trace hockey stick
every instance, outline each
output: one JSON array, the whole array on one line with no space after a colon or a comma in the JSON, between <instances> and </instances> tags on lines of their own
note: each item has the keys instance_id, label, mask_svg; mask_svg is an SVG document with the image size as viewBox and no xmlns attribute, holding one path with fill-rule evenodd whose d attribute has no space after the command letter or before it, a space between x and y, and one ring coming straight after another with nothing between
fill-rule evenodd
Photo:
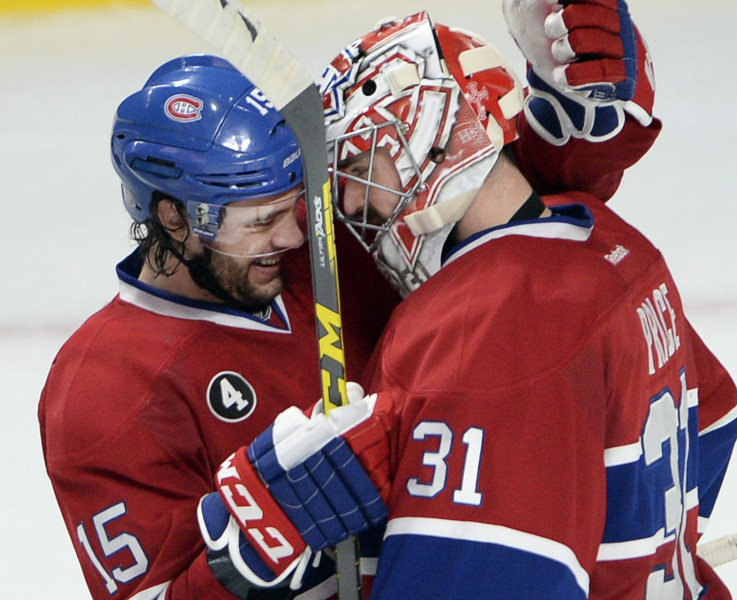
<instances>
[{"instance_id":1,"label":"hockey stick","mask_svg":"<svg viewBox=\"0 0 737 600\"><path fill-rule=\"evenodd\" d=\"M698 545L697 548L697 554L706 560L710 566L715 567L737 559L737 533Z\"/></svg>"},{"instance_id":2,"label":"hockey stick","mask_svg":"<svg viewBox=\"0 0 737 600\"><path fill-rule=\"evenodd\" d=\"M159 7L209 44L257 86L280 112L294 132L302 152L304 164L310 251L322 392L326 412L347 402L345 368L334 234L322 100L311 78L273 35L246 9L235 0L151 0ZM357 538L340 543L337 550L338 595L343 600L361 600Z\"/></svg>"}]
</instances>

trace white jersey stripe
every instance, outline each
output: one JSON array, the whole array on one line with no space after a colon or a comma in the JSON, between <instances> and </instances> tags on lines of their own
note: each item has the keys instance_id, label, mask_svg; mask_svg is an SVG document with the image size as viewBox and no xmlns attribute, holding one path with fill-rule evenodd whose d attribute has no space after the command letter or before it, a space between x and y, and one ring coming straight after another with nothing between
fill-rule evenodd
<instances>
[{"instance_id":1,"label":"white jersey stripe","mask_svg":"<svg viewBox=\"0 0 737 600\"><path fill-rule=\"evenodd\" d=\"M362 557L360 560L360 574L368 576L372 576L376 575L378 564L378 557Z\"/></svg>"},{"instance_id":2,"label":"white jersey stripe","mask_svg":"<svg viewBox=\"0 0 737 600\"><path fill-rule=\"evenodd\" d=\"M659 547L675 540L675 535L673 532L666 537L664 529L660 529L650 537L622 542L606 543L601 544L599 550L597 557L597 561L604 561L623 560L654 555Z\"/></svg>"},{"instance_id":3,"label":"white jersey stripe","mask_svg":"<svg viewBox=\"0 0 737 600\"><path fill-rule=\"evenodd\" d=\"M609 467L633 463L638 461L642 455L642 441L640 437L636 442L629 444L605 449L604 454L604 461L605 467ZM690 409L698 406L698 388L687 389L686 399L687 405ZM737 418L737 407L732 412L732 419ZM711 426L716 427L722 420ZM707 432L710 427L703 431L702 434Z\"/></svg>"},{"instance_id":4,"label":"white jersey stripe","mask_svg":"<svg viewBox=\"0 0 737 600\"><path fill-rule=\"evenodd\" d=\"M654 555L660 546L671 542L675 540L675 532L666 536L664 529L660 529L654 534L648 538L620 542L606 543L601 544L599 550L597 557L598 561L624 560ZM684 503L684 509L687 511L692 509L698 505L698 488L695 488L687 493Z\"/></svg>"},{"instance_id":5,"label":"white jersey stripe","mask_svg":"<svg viewBox=\"0 0 737 600\"><path fill-rule=\"evenodd\" d=\"M282 329L264 322L254 317L250 318L243 315L233 315L226 312L219 312L202 308L191 307L150 294L120 279L120 298L126 302L160 315L183 319L209 321L220 325L243 329L275 333L291 333L291 328L288 321L286 309L281 296L277 297L274 302L287 324L287 329Z\"/></svg>"},{"instance_id":6,"label":"white jersey stripe","mask_svg":"<svg viewBox=\"0 0 737 600\"><path fill-rule=\"evenodd\" d=\"M549 218L529 223L513 224L495 228L464 245L448 257L445 262L446 265L457 259L481 245L493 240L513 235L552 239L559 239L583 242L589 239L593 228L575 224L563 219Z\"/></svg>"},{"instance_id":7,"label":"white jersey stripe","mask_svg":"<svg viewBox=\"0 0 737 600\"><path fill-rule=\"evenodd\" d=\"M628 445L604 449L604 461L605 467L609 467L633 463L638 461L642 455L642 448L641 439L636 442Z\"/></svg>"}]
</instances>

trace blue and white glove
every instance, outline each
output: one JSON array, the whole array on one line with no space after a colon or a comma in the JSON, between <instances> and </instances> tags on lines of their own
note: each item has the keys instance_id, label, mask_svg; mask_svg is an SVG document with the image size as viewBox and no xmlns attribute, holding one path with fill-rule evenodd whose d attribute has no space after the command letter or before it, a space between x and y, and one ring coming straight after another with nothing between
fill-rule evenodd
<instances>
[{"instance_id":1,"label":"blue and white glove","mask_svg":"<svg viewBox=\"0 0 737 600\"><path fill-rule=\"evenodd\" d=\"M622 130L627 112L645 127L651 123L655 88L653 71L646 45L633 23L625 0L562 0L559 4L553 0L503 0L503 10L510 32L528 62L529 93L525 103L525 112L528 122L539 135L554 145L563 145L572 137L598 142L609 140Z\"/></svg>"},{"instance_id":2,"label":"blue and white glove","mask_svg":"<svg viewBox=\"0 0 737 600\"><path fill-rule=\"evenodd\" d=\"M272 425L255 439L249 447L241 448L222 464L216 475L218 491L207 495L200 502L198 516L202 535L212 554L221 560L226 550L229 563L243 578L260 587L277 586L291 576L291 586L296 588L313 552L319 551L386 521L387 510L378 490L346 440L359 431L381 429L378 435L359 436L364 441L385 436L385 430L375 426L374 409L377 396L364 397L359 385L349 384L350 404L330 411L330 417L317 412L310 418L294 406L280 414ZM383 448L389 445L371 443L371 449Z\"/></svg>"},{"instance_id":3,"label":"blue and white glove","mask_svg":"<svg viewBox=\"0 0 737 600\"><path fill-rule=\"evenodd\" d=\"M238 592L253 586L258 587L272 587L286 584L286 580L290 577L297 587L312 554L304 550L282 573L277 574L255 549L228 510L218 492L212 492L201 499L198 508L198 519L202 536L208 548L208 562L213 573L231 593L243 597L247 596Z\"/></svg>"}]
</instances>

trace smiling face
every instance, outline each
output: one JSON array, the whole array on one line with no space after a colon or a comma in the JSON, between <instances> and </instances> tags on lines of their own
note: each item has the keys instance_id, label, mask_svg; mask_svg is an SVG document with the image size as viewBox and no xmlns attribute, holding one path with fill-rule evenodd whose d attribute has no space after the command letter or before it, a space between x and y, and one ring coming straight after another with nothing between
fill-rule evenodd
<instances>
[{"instance_id":1,"label":"smiling face","mask_svg":"<svg viewBox=\"0 0 737 600\"><path fill-rule=\"evenodd\" d=\"M281 271L281 260L284 253L301 245L306 237L306 210L303 190L301 186L286 193L256 200L240 201L229 204L220 210L220 224L216 236L211 240L203 240L203 244L211 250L209 269L222 288L247 310L259 310L265 307L282 291L284 283Z\"/></svg>"}]
</instances>

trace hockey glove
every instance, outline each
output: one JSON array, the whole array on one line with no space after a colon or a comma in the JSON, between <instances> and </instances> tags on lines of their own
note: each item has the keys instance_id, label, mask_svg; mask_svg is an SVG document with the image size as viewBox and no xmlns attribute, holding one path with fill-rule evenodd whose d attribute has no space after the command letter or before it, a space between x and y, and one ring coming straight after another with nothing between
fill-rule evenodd
<instances>
[{"instance_id":1,"label":"hockey glove","mask_svg":"<svg viewBox=\"0 0 737 600\"><path fill-rule=\"evenodd\" d=\"M529 123L539 135L554 145L564 145L571 136L594 142L607 141L622 130L627 112L645 127L651 123L654 98L654 76L646 45L633 23L625 0L565 0L558 4L551 0L503 0L503 10L510 32L528 61L529 92L525 104L525 113Z\"/></svg>"},{"instance_id":2,"label":"hockey glove","mask_svg":"<svg viewBox=\"0 0 737 600\"><path fill-rule=\"evenodd\" d=\"M311 419L294 406L278 416L273 425L257 437L248 448L242 448L223 463L216 476L219 495L208 494L200 503L199 516L203 537L211 551L221 553L226 546L231 563L243 577L260 586L276 586L292 573L292 586L296 586L312 551L320 551L386 520L387 512L377 486L386 494L389 488L388 427L392 420L388 410L379 415L375 410L378 398L374 395L333 410L329 417L316 410ZM362 396L359 385L352 389L353 398Z\"/></svg>"}]
</instances>

